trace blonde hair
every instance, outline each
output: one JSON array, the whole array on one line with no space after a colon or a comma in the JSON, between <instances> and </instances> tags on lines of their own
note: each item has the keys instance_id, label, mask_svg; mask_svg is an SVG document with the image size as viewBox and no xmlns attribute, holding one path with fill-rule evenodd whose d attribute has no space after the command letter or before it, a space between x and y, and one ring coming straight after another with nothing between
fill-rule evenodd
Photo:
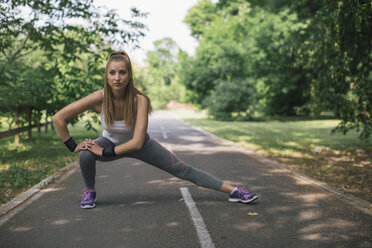
<instances>
[{"instance_id":1,"label":"blonde hair","mask_svg":"<svg viewBox=\"0 0 372 248\"><path fill-rule=\"evenodd\" d=\"M105 76L104 92L103 107L103 111L106 123L109 128L114 122L114 104L113 99L114 99L111 87L108 82L108 76L107 78L109 64L113 61L123 61L127 67L129 80L123 95L124 103L124 120L127 126L130 127L134 126L136 115L136 103L135 98L137 94L145 96L147 100L148 104L148 114L150 114L152 110L150 99L144 94L136 88L134 87L133 76L132 68L130 59L127 53L123 51L116 51L111 53L108 60L106 65Z\"/></svg>"}]
</instances>

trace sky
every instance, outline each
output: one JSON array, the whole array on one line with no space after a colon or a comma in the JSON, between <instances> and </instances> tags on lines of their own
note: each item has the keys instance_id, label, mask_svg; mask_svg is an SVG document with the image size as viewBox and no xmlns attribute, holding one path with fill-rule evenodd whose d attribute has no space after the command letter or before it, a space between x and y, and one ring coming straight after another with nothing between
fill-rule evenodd
<instances>
[{"instance_id":1,"label":"sky","mask_svg":"<svg viewBox=\"0 0 372 248\"><path fill-rule=\"evenodd\" d=\"M139 44L141 48L134 50L130 48L125 49L133 61L143 66L146 56L146 52L154 49L153 42L166 37L172 38L181 49L185 51L190 55L193 55L198 44L195 38L191 37L191 33L189 28L183 21L186 16L189 9L193 6L197 4L198 0L112 0L108 1L100 0L95 0L96 7L104 5L109 9L116 9L121 18L126 19L130 19L130 8L135 7L143 12L149 12L148 17L139 20L148 27L145 37L139 39Z\"/></svg>"}]
</instances>

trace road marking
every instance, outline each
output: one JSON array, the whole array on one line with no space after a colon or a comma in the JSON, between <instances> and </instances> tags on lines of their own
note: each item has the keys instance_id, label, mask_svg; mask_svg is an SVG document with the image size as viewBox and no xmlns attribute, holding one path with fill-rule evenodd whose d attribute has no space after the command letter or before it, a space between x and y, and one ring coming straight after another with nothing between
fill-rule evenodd
<instances>
[{"instance_id":1,"label":"road marking","mask_svg":"<svg viewBox=\"0 0 372 248\"><path fill-rule=\"evenodd\" d=\"M162 134L163 132L163 137L164 139L168 139L168 137L165 131L163 130Z\"/></svg>"},{"instance_id":2,"label":"road marking","mask_svg":"<svg viewBox=\"0 0 372 248\"><path fill-rule=\"evenodd\" d=\"M200 244L202 248L214 248L215 246L210 236L203 219L198 210L195 203L192 198L190 193L187 187L181 187L180 189L185 203L188 208L190 214L197 232Z\"/></svg>"},{"instance_id":3,"label":"road marking","mask_svg":"<svg viewBox=\"0 0 372 248\"><path fill-rule=\"evenodd\" d=\"M163 137L164 139L168 139L168 137L164 129L164 127L162 124L161 127L160 127L162 131Z\"/></svg>"}]
</instances>

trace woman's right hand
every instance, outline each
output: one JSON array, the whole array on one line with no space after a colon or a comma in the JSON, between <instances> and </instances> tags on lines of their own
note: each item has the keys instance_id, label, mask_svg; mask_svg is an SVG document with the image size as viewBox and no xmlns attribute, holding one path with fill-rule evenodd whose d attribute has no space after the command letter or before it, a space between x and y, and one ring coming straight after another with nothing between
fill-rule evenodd
<instances>
[{"instance_id":1,"label":"woman's right hand","mask_svg":"<svg viewBox=\"0 0 372 248\"><path fill-rule=\"evenodd\" d=\"M88 150L88 149L90 146L88 142L87 141L87 140L84 141L78 144L74 151L76 153L81 151L82 150Z\"/></svg>"}]
</instances>

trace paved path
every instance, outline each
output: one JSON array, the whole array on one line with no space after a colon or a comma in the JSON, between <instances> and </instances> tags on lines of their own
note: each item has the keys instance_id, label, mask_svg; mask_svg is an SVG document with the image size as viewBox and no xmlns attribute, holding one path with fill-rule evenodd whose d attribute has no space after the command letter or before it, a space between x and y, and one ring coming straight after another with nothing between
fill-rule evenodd
<instances>
[{"instance_id":1,"label":"paved path","mask_svg":"<svg viewBox=\"0 0 372 248\"><path fill-rule=\"evenodd\" d=\"M107 163L97 163L97 181L98 199L96 208L91 210L80 209L79 204L83 186L80 171L76 170L67 178L48 187L39 198L28 205L4 223L0 228L0 247L163 247L225 247L229 248L268 247L372 247L372 216L350 205L333 193L313 186L283 169L269 165L221 141L194 129L164 112L155 112L151 118L149 132L151 136L173 151L186 162L234 184L240 184L259 194L260 198L253 204L228 203L226 194L198 187L173 177L142 162L128 158Z\"/></svg>"}]
</instances>

